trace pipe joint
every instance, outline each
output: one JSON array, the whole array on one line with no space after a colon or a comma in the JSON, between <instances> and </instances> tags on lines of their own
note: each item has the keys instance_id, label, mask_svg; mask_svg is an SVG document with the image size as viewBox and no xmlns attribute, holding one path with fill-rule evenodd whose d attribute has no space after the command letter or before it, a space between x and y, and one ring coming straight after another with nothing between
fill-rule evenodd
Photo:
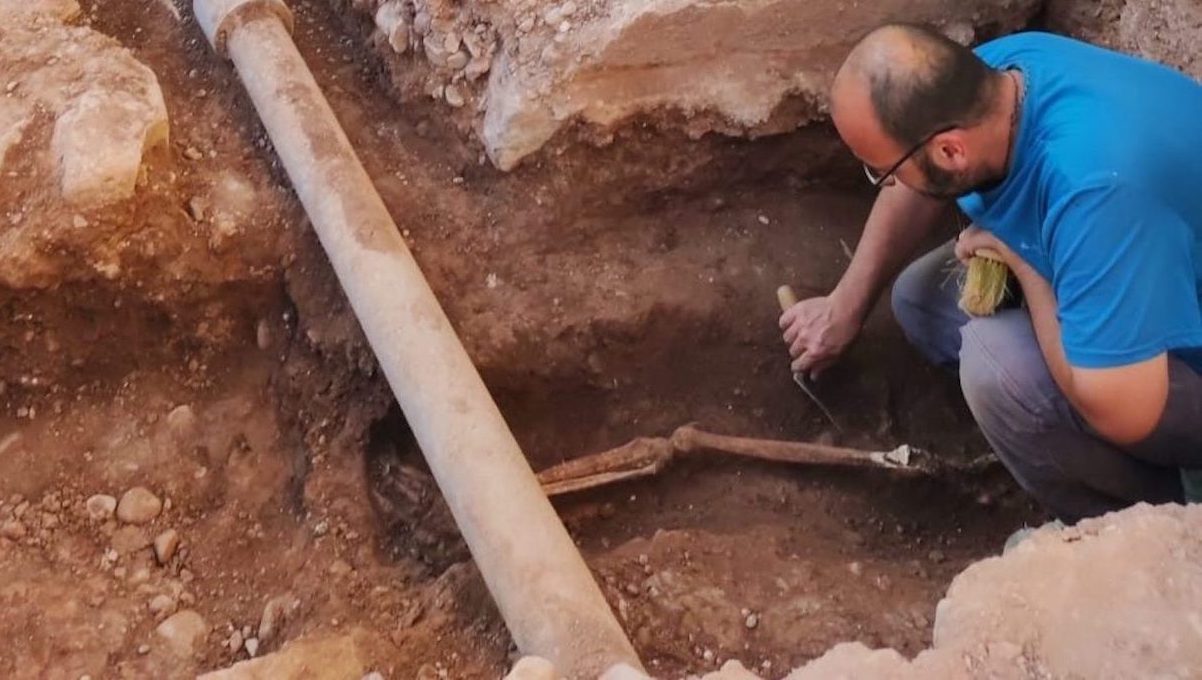
<instances>
[{"instance_id":1,"label":"pipe joint","mask_svg":"<svg viewBox=\"0 0 1202 680\"><path fill-rule=\"evenodd\" d=\"M289 33L293 33L294 19L291 10L280 0L196 0L193 5L197 21L216 52L223 57L228 57L226 43L230 31L251 18L266 16L276 16Z\"/></svg>"}]
</instances>

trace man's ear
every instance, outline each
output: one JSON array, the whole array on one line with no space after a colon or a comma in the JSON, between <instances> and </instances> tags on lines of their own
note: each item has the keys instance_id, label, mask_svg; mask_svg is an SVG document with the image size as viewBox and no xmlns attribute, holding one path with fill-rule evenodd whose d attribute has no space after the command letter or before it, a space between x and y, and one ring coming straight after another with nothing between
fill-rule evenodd
<instances>
[{"instance_id":1,"label":"man's ear","mask_svg":"<svg viewBox=\"0 0 1202 680\"><path fill-rule=\"evenodd\" d=\"M963 130L955 129L940 134L933 138L930 144L932 148L931 155L939 165L949 170L962 171L966 170L968 166L967 141Z\"/></svg>"}]
</instances>

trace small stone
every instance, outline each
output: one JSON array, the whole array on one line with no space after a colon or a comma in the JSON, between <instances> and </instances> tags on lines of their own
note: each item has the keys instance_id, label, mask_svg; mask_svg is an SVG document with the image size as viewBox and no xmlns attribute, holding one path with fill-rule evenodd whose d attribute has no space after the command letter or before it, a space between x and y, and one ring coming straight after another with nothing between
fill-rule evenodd
<instances>
[{"instance_id":1,"label":"small stone","mask_svg":"<svg viewBox=\"0 0 1202 680\"><path fill-rule=\"evenodd\" d=\"M169 595L164 594L160 594L152 598L148 604L148 608L151 613L157 615L169 613L174 610L176 603Z\"/></svg>"},{"instance_id":2,"label":"small stone","mask_svg":"<svg viewBox=\"0 0 1202 680\"><path fill-rule=\"evenodd\" d=\"M184 152L184 156L191 160L199 160L203 158L203 154L199 150L194 147L187 147Z\"/></svg>"},{"instance_id":3,"label":"small stone","mask_svg":"<svg viewBox=\"0 0 1202 680\"><path fill-rule=\"evenodd\" d=\"M204 220L207 213L207 206L206 202L203 198L194 196L188 200L187 207L188 213L194 221L200 222Z\"/></svg>"},{"instance_id":4,"label":"small stone","mask_svg":"<svg viewBox=\"0 0 1202 680\"><path fill-rule=\"evenodd\" d=\"M329 566L328 570L331 575L338 576L342 576L350 573L354 570L348 563L340 559L336 559Z\"/></svg>"},{"instance_id":5,"label":"small stone","mask_svg":"<svg viewBox=\"0 0 1202 680\"><path fill-rule=\"evenodd\" d=\"M460 108L466 103L464 96L459 87L453 84L449 84L444 89L444 98L449 105L455 108Z\"/></svg>"},{"instance_id":6,"label":"small stone","mask_svg":"<svg viewBox=\"0 0 1202 680\"><path fill-rule=\"evenodd\" d=\"M104 494L97 494L88 498L85 503L85 507L88 517L95 521L105 521L113 516L117 506L117 499L112 496Z\"/></svg>"},{"instance_id":7,"label":"small stone","mask_svg":"<svg viewBox=\"0 0 1202 680\"><path fill-rule=\"evenodd\" d=\"M131 524L145 524L156 518L162 510L162 501L154 494L143 486L132 488L123 494L116 508L116 517L123 522Z\"/></svg>"},{"instance_id":8,"label":"small stone","mask_svg":"<svg viewBox=\"0 0 1202 680\"><path fill-rule=\"evenodd\" d=\"M234 654L238 653L241 649L243 645L244 639L240 630L235 630L226 641L226 646L229 651Z\"/></svg>"},{"instance_id":9,"label":"small stone","mask_svg":"<svg viewBox=\"0 0 1202 680\"><path fill-rule=\"evenodd\" d=\"M137 650L138 654L143 655L147 655L150 651L150 645L144 644L139 646Z\"/></svg>"},{"instance_id":10,"label":"small stone","mask_svg":"<svg viewBox=\"0 0 1202 680\"><path fill-rule=\"evenodd\" d=\"M329 530L329 525L328 521L323 519L315 524L313 530L313 534L318 537L324 536Z\"/></svg>"},{"instance_id":11,"label":"small stone","mask_svg":"<svg viewBox=\"0 0 1202 680\"><path fill-rule=\"evenodd\" d=\"M175 554L180 542L180 538L178 532L174 529L169 529L159 534L155 539L153 543L155 555L159 563L164 565L168 563Z\"/></svg>"},{"instance_id":12,"label":"small stone","mask_svg":"<svg viewBox=\"0 0 1202 680\"><path fill-rule=\"evenodd\" d=\"M172 409L166 416L166 422L175 437L185 437L194 433L196 427L197 419L193 409L187 404L181 404Z\"/></svg>"},{"instance_id":13,"label":"small stone","mask_svg":"<svg viewBox=\"0 0 1202 680\"><path fill-rule=\"evenodd\" d=\"M289 617L299 608L300 602L291 592L273 598L266 603L263 611L258 629L258 638L265 643L271 642L286 623Z\"/></svg>"},{"instance_id":14,"label":"small stone","mask_svg":"<svg viewBox=\"0 0 1202 680\"><path fill-rule=\"evenodd\" d=\"M87 227L89 223L83 216L77 214L72 217L72 223L75 228L82 228Z\"/></svg>"},{"instance_id":15,"label":"small stone","mask_svg":"<svg viewBox=\"0 0 1202 680\"><path fill-rule=\"evenodd\" d=\"M715 656L714 652L710 649L706 648L708 649L703 650L702 657L706 662L712 662Z\"/></svg>"},{"instance_id":16,"label":"small stone","mask_svg":"<svg viewBox=\"0 0 1202 680\"><path fill-rule=\"evenodd\" d=\"M244 646L249 656L253 657L256 656L259 646L259 639L251 637L245 640Z\"/></svg>"},{"instance_id":17,"label":"small stone","mask_svg":"<svg viewBox=\"0 0 1202 680\"><path fill-rule=\"evenodd\" d=\"M446 63L447 67L456 71L461 70L466 67L470 60L470 58L468 54L462 50L460 50L447 57Z\"/></svg>"},{"instance_id":18,"label":"small stone","mask_svg":"<svg viewBox=\"0 0 1202 680\"><path fill-rule=\"evenodd\" d=\"M765 225L770 224L770 219L766 216L761 214L757 216L757 220L760 224Z\"/></svg>"},{"instance_id":19,"label":"small stone","mask_svg":"<svg viewBox=\"0 0 1202 680\"><path fill-rule=\"evenodd\" d=\"M747 616L744 623L747 629L754 629L758 626L759 620L759 615L753 612Z\"/></svg>"},{"instance_id":20,"label":"small stone","mask_svg":"<svg viewBox=\"0 0 1202 680\"><path fill-rule=\"evenodd\" d=\"M166 641L170 649L178 655L190 657L196 653L208 632L208 626L204 619L196 612L192 610L184 610L174 614L161 623L156 629L156 633Z\"/></svg>"},{"instance_id":21,"label":"small stone","mask_svg":"<svg viewBox=\"0 0 1202 680\"><path fill-rule=\"evenodd\" d=\"M534 29L535 23L535 18L531 15L526 15L518 24L517 28L520 33L527 33Z\"/></svg>"},{"instance_id":22,"label":"small stone","mask_svg":"<svg viewBox=\"0 0 1202 680\"><path fill-rule=\"evenodd\" d=\"M382 673L377 671L373 671L363 676L360 680L386 680Z\"/></svg>"},{"instance_id":23,"label":"small stone","mask_svg":"<svg viewBox=\"0 0 1202 680\"><path fill-rule=\"evenodd\" d=\"M14 541L23 538L27 535L27 529L20 521L13 519L9 519L0 524L0 536Z\"/></svg>"},{"instance_id":24,"label":"small stone","mask_svg":"<svg viewBox=\"0 0 1202 680\"><path fill-rule=\"evenodd\" d=\"M848 568L849 572L856 576L862 575L863 571L863 566L861 562L857 561L852 561L854 562L849 563Z\"/></svg>"}]
</instances>

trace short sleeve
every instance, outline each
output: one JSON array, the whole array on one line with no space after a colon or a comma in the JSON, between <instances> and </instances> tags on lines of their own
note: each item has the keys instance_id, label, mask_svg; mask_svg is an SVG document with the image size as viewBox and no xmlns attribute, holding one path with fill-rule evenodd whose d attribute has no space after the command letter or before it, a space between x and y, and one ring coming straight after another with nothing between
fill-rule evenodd
<instances>
[{"instance_id":1,"label":"short sleeve","mask_svg":"<svg viewBox=\"0 0 1202 680\"><path fill-rule=\"evenodd\" d=\"M1172 349L1202 346L1202 324L1194 265L1194 236L1188 225L1176 214L1128 187L1105 184L1076 192L1049 210L1047 236L1063 344L1069 364L1084 368L1112 368L1142 361Z\"/></svg>"}]
</instances>

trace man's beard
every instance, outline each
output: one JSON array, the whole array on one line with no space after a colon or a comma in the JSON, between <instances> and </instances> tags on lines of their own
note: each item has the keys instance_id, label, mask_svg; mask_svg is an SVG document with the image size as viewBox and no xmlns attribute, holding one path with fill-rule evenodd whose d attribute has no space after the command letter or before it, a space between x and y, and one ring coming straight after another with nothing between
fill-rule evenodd
<instances>
[{"instance_id":1,"label":"man's beard","mask_svg":"<svg viewBox=\"0 0 1202 680\"><path fill-rule=\"evenodd\" d=\"M926 186L915 190L930 197L942 200L952 200L973 192L990 189L997 185L1005 177L997 178L976 178L964 173L958 173L946 170L935 164L924 150L915 159L916 164L923 173L926 180Z\"/></svg>"}]
</instances>

